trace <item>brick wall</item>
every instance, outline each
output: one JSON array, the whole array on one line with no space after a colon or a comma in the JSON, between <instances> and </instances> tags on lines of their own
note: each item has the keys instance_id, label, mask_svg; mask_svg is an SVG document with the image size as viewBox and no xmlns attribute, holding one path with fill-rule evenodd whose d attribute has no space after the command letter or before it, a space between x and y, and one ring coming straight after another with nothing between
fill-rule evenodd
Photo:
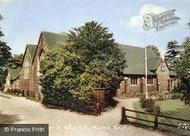
<instances>
[{"instance_id":1,"label":"brick wall","mask_svg":"<svg viewBox=\"0 0 190 136\"><path fill-rule=\"evenodd\" d=\"M18 86L19 90L24 91L32 91L31 88L30 83L32 79L32 59L28 52L26 50L25 58L24 58L22 67L20 72L19 83L19 88ZM25 74L24 76L25 72L25 66L24 66L26 62L29 63L27 62L31 63L29 65L29 76L26 78Z\"/></svg>"},{"instance_id":2,"label":"brick wall","mask_svg":"<svg viewBox=\"0 0 190 136\"><path fill-rule=\"evenodd\" d=\"M40 38L37 49L36 54L34 57L34 61L32 65L33 69L32 80L33 78L32 82L32 86L34 87L32 87L35 93L35 96L40 99L41 98L42 98L41 88L40 83L40 57L43 47L44 49L45 39L44 40L43 35L41 35Z\"/></svg>"},{"instance_id":3,"label":"brick wall","mask_svg":"<svg viewBox=\"0 0 190 136\"><path fill-rule=\"evenodd\" d=\"M131 77L135 77L133 76L128 76L123 79L123 81L121 81L120 86L117 90L116 96L117 95L119 97L137 97L141 95L145 92L145 78L142 76L135 76L137 79L137 84L131 84ZM153 79L153 84L149 84L147 85L148 89L148 92L151 93L157 91L157 81L156 77L154 78Z\"/></svg>"}]
</instances>

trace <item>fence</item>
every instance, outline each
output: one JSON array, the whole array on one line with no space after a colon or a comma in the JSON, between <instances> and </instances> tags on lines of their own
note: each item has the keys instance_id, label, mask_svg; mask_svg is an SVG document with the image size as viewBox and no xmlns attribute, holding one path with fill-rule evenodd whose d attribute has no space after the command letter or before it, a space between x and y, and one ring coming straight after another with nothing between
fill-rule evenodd
<instances>
[{"instance_id":1,"label":"fence","mask_svg":"<svg viewBox=\"0 0 190 136\"><path fill-rule=\"evenodd\" d=\"M171 124L160 122L159 121L159 117L169 119L181 121L190 123L190 120L187 120L178 118L172 117L161 115L156 112L155 113L151 113L139 111L128 109L127 109L124 107L122 107L121 112L121 121L120 123L122 124L126 124L130 122L128 118L129 118L142 121L151 123L155 124L153 126L154 128L158 128L159 123L161 125L169 126L170 127L174 127L176 128L181 127L179 125ZM126 116L126 111L137 113L142 114L152 115L154 117L154 121L150 120L148 120L140 118L134 117L127 115Z\"/></svg>"}]
</instances>

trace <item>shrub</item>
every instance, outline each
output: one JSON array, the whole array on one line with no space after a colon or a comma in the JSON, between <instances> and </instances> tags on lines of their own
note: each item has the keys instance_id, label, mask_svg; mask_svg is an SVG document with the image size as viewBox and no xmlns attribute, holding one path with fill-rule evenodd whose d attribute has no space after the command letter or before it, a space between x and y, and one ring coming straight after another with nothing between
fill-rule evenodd
<instances>
[{"instance_id":1,"label":"shrub","mask_svg":"<svg viewBox=\"0 0 190 136\"><path fill-rule=\"evenodd\" d=\"M89 103L94 103L94 106L97 101L94 97L94 92L95 88L109 88L111 91L111 97L113 97L115 93L116 88L113 87L113 84L119 84L112 79L118 78L121 74L125 66L125 61L123 52L119 49L112 36L113 34L108 32L108 28L104 27L96 22L92 21L87 23L83 26L76 28L69 32L67 37L67 41L64 45L60 45L47 48L44 55L44 58L41 63L41 71L42 75L41 82L43 88L42 92L44 97L43 98L43 104L50 104L63 107L82 112L85 112L91 110L93 111L96 108L87 108L92 107Z\"/></svg>"},{"instance_id":2,"label":"shrub","mask_svg":"<svg viewBox=\"0 0 190 136\"><path fill-rule=\"evenodd\" d=\"M144 109L148 112L154 112L155 110L155 100L151 99L152 98L147 99L143 98L145 99L141 98L140 100L142 108L146 108Z\"/></svg>"},{"instance_id":3,"label":"shrub","mask_svg":"<svg viewBox=\"0 0 190 136\"><path fill-rule=\"evenodd\" d=\"M160 114L161 112L160 107L157 105L154 110L157 114Z\"/></svg>"},{"instance_id":4,"label":"shrub","mask_svg":"<svg viewBox=\"0 0 190 136\"><path fill-rule=\"evenodd\" d=\"M141 95L140 97L140 101L142 108L145 108L145 95Z\"/></svg>"},{"instance_id":5,"label":"shrub","mask_svg":"<svg viewBox=\"0 0 190 136\"><path fill-rule=\"evenodd\" d=\"M179 93L175 92L177 93L172 93L171 95L171 99L181 99L183 95L182 93Z\"/></svg>"},{"instance_id":6,"label":"shrub","mask_svg":"<svg viewBox=\"0 0 190 136\"><path fill-rule=\"evenodd\" d=\"M158 94L158 100L162 100L171 99L172 95L170 92L166 91L164 92L160 92L162 93Z\"/></svg>"},{"instance_id":7,"label":"shrub","mask_svg":"<svg viewBox=\"0 0 190 136\"><path fill-rule=\"evenodd\" d=\"M145 107L147 112L154 112L155 110L155 101L152 99L149 99L145 100Z\"/></svg>"}]
</instances>

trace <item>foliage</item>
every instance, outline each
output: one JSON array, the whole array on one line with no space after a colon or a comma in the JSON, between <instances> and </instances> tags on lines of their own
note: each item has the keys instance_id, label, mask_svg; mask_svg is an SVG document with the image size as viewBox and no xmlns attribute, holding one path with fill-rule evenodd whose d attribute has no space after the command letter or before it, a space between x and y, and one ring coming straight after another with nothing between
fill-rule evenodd
<instances>
[{"instance_id":1,"label":"foliage","mask_svg":"<svg viewBox=\"0 0 190 136\"><path fill-rule=\"evenodd\" d=\"M9 46L8 47L6 43L1 40L1 37L4 36L3 32L1 30L1 26L0 28L0 88L3 88L3 84L5 83L5 79L7 72L5 69L5 68L9 62L9 61L11 57L10 47ZM3 18L0 14L0 22Z\"/></svg>"},{"instance_id":2,"label":"foliage","mask_svg":"<svg viewBox=\"0 0 190 136\"><path fill-rule=\"evenodd\" d=\"M171 99L172 95L173 94L167 91L163 91L165 92L158 93L158 100L164 100Z\"/></svg>"},{"instance_id":3,"label":"foliage","mask_svg":"<svg viewBox=\"0 0 190 136\"><path fill-rule=\"evenodd\" d=\"M187 92L185 93L184 94L184 100L186 104L188 99L189 101L190 87L190 38L187 38L185 42L183 43L183 47L184 49L182 53L181 52L180 57L178 63L176 65L176 71L178 75L181 80L181 83L176 89L180 91L181 90L183 92Z\"/></svg>"},{"instance_id":4,"label":"foliage","mask_svg":"<svg viewBox=\"0 0 190 136\"><path fill-rule=\"evenodd\" d=\"M142 97L141 96L140 101L142 108L145 108L147 112L154 112L156 109L155 104L155 100L151 99L152 98L146 99L144 98L146 97Z\"/></svg>"},{"instance_id":5,"label":"foliage","mask_svg":"<svg viewBox=\"0 0 190 136\"><path fill-rule=\"evenodd\" d=\"M182 94L178 92L174 92L173 94L172 92L171 99L182 99L183 95Z\"/></svg>"},{"instance_id":6,"label":"foliage","mask_svg":"<svg viewBox=\"0 0 190 136\"><path fill-rule=\"evenodd\" d=\"M176 66L179 61L180 56L179 58L181 52L183 48L183 46L178 45L178 42L176 41L170 41L169 43L168 41L167 50L165 54L165 58L168 66L170 70L176 71Z\"/></svg>"},{"instance_id":7,"label":"foliage","mask_svg":"<svg viewBox=\"0 0 190 136\"><path fill-rule=\"evenodd\" d=\"M180 57L180 60L177 66L177 71L179 75L182 80L185 80L190 78L190 39L188 38L187 38L183 45L184 49L184 50Z\"/></svg>"},{"instance_id":8,"label":"foliage","mask_svg":"<svg viewBox=\"0 0 190 136\"><path fill-rule=\"evenodd\" d=\"M0 66L3 67L7 65L5 64L7 64L9 59L11 58L11 54L10 50L11 50L9 46L7 46L7 44L0 39ZM0 38L5 35L3 33L0 29ZM1 20L2 19L3 19L1 15L0 16L0 22Z\"/></svg>"},{"instance_id":9,"label":"foliage","mask_svg":"<svg viewBox=\"0 0 190 136\"><path fill-rule=\"evenodd\" d=\"M23 58L23 54L15 54L14 57L13 56L10 60L9 66L12 67L18 67L22 65Z\"/></svg>"},{"instance_id":10,"label":"foliage","mask_svg":"<svg viewBox=\"0 0 190 136\"><path fill-rule=\"evenodd\" d=\"M88 22L83 26L75 28L68 33L68 38L67 45L62 45L55 47L50 48L45 52L41 67L43 76L42 77L42 82L44 98L44 103L62 106L66 108L70 108L79 111L83 111L88 110L90 103L98 102L94 96L94 92L95 88L109 88L113 94L117 83L117 80L121 74L123 69L125 66L125 61L124 56L122 52L118 47L118 45L114 43L113 34L108 32L108 28L101 25L96 22L92 21L93 22Z\"/></svg>"}]
</instances>

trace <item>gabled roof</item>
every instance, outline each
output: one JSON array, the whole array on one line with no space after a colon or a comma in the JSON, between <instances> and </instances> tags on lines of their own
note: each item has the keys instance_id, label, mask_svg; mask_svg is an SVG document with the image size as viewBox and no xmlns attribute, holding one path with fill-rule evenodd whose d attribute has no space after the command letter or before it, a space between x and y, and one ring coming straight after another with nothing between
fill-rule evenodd
<instances>
[{"instance_id":1,"label":"gabled roof","mask_svg":"<svg viewBox=\"0 0 190 136\"><path fill-rule=\"evenodd\" d=\"M40 33L39 41L38 39L38 44L35 51L34 56L32 61L34 61L35 56L37 52L37 51L40 41L41 38L44 37L46 42L46 46L53 46L65 44L67 40L67 33L64 32L59 34L58 33L43 31Z\"/></svg>"},{"instance_id":2,"label":"gabled roof","mask_svg":"<svg viewBox=\"0 0 190 136\"><path fill-rule=\"evenodd\" d=\"M60 34L51 32L42 32L41 34L44 36L48 46L53 46L58 45L65 44L67 39L67 34L63 32L63 33Z\"/></svg>"},{"instance_id":3,"label":"gabled roof","mask_svg":"<svg viewBox=\"0 0 190 136\"><path fill-rule=\"evenodd\" d=\"M25 48L27 48L32 59L33 59L37 45L31 44L27 44L27 47Z\"/></svg>"},{"instance_id":4,"label":"gabled roof","mask_svg":"<svg viewBox=\"0 0 190 136\"><path fill-rule=\"evenodd\" d=\"M20 73L20 69L22 68L18 67L16 68L9 68L10 80L14 80L18 78Z\"/></svg>"},{"instance_id":5,"label":"gabled roof","mask_svg":"<svg viewBox=\"0 0 190 136\"><path fill-rule=\"evenodd\" d=\"M23 58L22 62L22 66L27 52L28 51L31 57L31 62L33 60L37 46L38 45L31 44L27 44Z\"/></svg>"},{"instance_id":6,"label":"gabled roof","mask_svg":"<svg viewBox=\"0 0 190 136\"><path fill-rule=\"evenodd\" d=\"M137 75L145 75L145 49L141 47L130 46L128 45L119 44L119 48L121 48L125 53L125 57L127 62L127 66L124 70L124 74ZM157 68L161 60L161 58L152 50L148 48L147 49L147 71L148 69L147 74L150 75L157 75L154 72Z\"/></svg>"}]
</instances>

